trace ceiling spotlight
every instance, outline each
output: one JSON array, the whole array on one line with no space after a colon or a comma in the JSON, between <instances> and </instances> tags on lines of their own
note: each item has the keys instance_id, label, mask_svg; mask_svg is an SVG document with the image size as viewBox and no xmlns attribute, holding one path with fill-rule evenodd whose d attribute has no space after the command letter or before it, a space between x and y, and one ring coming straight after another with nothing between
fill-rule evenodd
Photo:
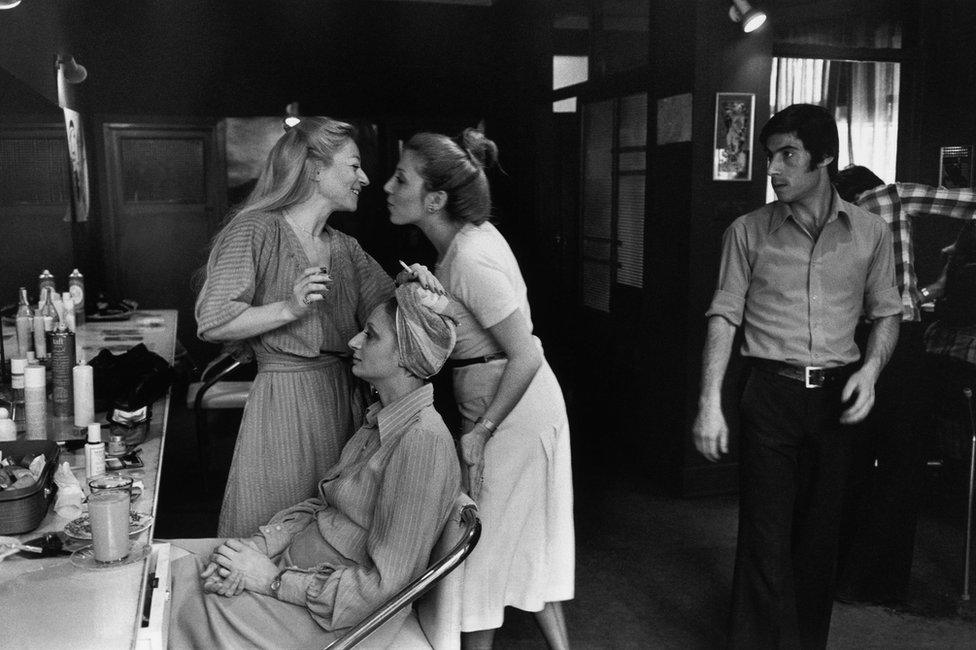
<instances>
[{"instance_id":1,"label":"ceiling spotlight","mask_svg":"<svg viewBox=\"0 0 976 650\"><path fill-rule=\"evenodd\" d=\"M0 0L0 10L5 10L14 8L18 6L21 2L21 0Z\"/></svg>"},{"instance_id":2,"label":"ceiling spotlight","mask_svg":"<svg viewBox=\"0 0 976 650\"><path fill-rule=\"evenodd\" d=\"M84 81L87 77L87 69L82 65L77 63L73 56L58 55L56 65L62 69L66 82L74 84L78 84Z\"/></svg>"},{"instance_id":3,"label":"ceiling spotlight","mask_svg":"<svg viewBox=\"0 0 976 650\"><path fill-rule=\"evenodd\" d=\"M733 22L741 22L743 31L749 33L755 31L765 24L767 17L766 13L759 9L753 8L748 0L733 0L729 10L729 15Z\"/></svg>"}]
</instances>

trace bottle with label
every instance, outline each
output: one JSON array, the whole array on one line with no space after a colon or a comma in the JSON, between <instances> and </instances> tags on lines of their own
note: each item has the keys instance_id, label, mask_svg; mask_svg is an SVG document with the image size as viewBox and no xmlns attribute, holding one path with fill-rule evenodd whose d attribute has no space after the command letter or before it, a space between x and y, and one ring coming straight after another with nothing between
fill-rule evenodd
<instances>
[{"instance_id":1,"label":"bottle with label","mask_svg":"<svg viewBox=\"0 0 976 650\"><path fill-rule=\"evenodd\" d=\"M80 325L85 323L85 311L84 302L85 298L84 281L84 277L77 268L73 270L68 279L69 291L73 300L76 324Z\"/></svg>"},{"instance_id":2,"label":"bottle with label","mask_svg":"<svg viewBox=\"0 0 976 650\"><path fill-rule=\"evenodd\" d=\"M26 358L28 352L34 350L32 330L33 330L33 314L30 307L26 288L22 286L19 290L19 304L16 316L16 328L18 340L18 355Z\"/></svg>"},{"instance_id":3,"label":"bottle with label","mask_svg":"<svg viewBox=\"0 0 976 650\"><path fill-rule=\"evenodd\" d=\"M66 328L64 323L60 323L57 329L52 333L50 351L51 358L52 410L55 416L68 416L73 414L73 368L75 364L76 351L75 344L75 335Z\"/></svg>"},{"instance_id":4,"label":"bottle with label","mask_svg":"<svg viewBox=\"0 0 976 650\"><path fill-rule=\"evenodd\" d=\"M106 473L106 464L105 445L101 438L101 425L98 423L90 423L87 428L87 441L85 447L86 471L86 479Z\"/></svg>"},{"instance_id":5,"label":"bottle with label","mask_svg":"<svg viewBox=\"0 0 976 650\"><path fill-rule=\"evenodd\" d=\"M43 299L45 288L54 293L55 289L55 278L48 269L44 269L39 276L39 282L38 286L39 294Z\"/></svg>"}]
</instances>

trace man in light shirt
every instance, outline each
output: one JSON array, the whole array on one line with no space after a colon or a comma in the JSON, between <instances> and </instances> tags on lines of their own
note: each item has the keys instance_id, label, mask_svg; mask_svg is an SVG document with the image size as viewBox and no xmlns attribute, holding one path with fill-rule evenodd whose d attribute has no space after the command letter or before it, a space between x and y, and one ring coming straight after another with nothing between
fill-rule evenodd
<instances>
[{"instance_id":1,"label":"man in light shirt","mask_svg":"<svg viewBox=\"0 0 976 650\"><path fill-rule=\"evenodd\" d=\"M875 383L897 340L901 304L895 282L891 233L883 220L841 200L830 183L836 169L838 141L835 119L822 107L797 103L772 116L759 135L768 157L768 174L778 200L737 219L725 232L718 285L709 310L699 411L693 426L696 448L713 462L728 452L728 429L721 406L721 389L736 329L743 327L742 353L751 367L740 405L740 511L730 634L730 647L825 647L830 620L839 523L844 484L851 454L852 425L864 419L873 407ZM862 312L874 323L863 361L853 337Z\"/></svg>"}]
</instances>

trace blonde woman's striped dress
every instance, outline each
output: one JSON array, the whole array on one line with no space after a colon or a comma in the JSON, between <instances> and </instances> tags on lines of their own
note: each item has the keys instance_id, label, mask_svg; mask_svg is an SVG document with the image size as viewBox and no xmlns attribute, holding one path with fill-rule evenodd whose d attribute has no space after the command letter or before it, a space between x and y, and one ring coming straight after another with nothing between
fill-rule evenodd
<instances>
[{"instance_id":1,"label":"blonde woman's striped dress","mask_svg":"<svg viewBox=\"0 0 976 650\"><path fill-rule=\"evenodd\" d=\"M258 372L245 408L221 510L217 535L224 537L249 535L278 511L314 495L317 481L338 459L344 443L360 425L365 406L360 383L350 372L347 343L361 328L372 309L393 295L393 282L376 261L366 254L354 238L327 227L331 238L332 288L305 318L248 340L257 360ZM300 271L311 265L295 234L280 213L250 213L233 218L211 255L207 279L195 305L199 335L206 340L211 330L234 319L249 307L286 300Z\"/></svg>"}]
</instances>

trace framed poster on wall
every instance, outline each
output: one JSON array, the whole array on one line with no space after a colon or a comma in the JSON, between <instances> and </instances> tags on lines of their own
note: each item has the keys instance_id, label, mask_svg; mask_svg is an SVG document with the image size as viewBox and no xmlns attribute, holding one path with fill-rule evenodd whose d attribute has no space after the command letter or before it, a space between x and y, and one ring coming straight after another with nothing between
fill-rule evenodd
<instances>
[{"instance_id":1,"label":"framed poster on wall","mask_svg":"<svg viewBox=\"0 0 976 650\"><path fill-rule=\"evenodd\" d=\"M755 95L750 93L721 92L716 94L715 123L713 150L713 181L751 181L752 147L754 125Z\"/></svg>"}]
</instances>

